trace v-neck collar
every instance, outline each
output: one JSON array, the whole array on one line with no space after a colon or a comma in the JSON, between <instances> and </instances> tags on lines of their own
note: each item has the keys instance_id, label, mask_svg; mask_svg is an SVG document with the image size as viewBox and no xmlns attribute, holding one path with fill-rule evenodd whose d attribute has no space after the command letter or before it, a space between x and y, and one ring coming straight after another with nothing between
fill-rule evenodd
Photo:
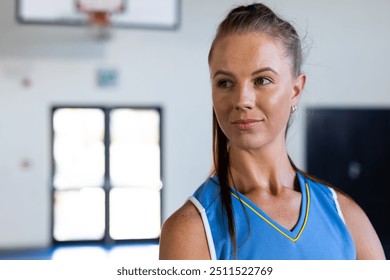
<instances>
[{"instance_id":1,"label":"v-neck collar","mask_svg":"<svg viewBox=\"0 0 390 280\"><path fill-rule=\"evenodd\" d=\"M273 219L259 207L244 195L232 188L232 192L231 193L233 197L239 200L250 210L256 214L259 218L263 219L266 223L291 241L296 242L300 237L305 228L307 222L310 206L310 192L308 184L303 176L298 172L295 173L297 174L302 197L301 202L300 213L299 218L297 223L292 230L290 230L282 226L277 222Z\"/></svg>"}]
</instances>

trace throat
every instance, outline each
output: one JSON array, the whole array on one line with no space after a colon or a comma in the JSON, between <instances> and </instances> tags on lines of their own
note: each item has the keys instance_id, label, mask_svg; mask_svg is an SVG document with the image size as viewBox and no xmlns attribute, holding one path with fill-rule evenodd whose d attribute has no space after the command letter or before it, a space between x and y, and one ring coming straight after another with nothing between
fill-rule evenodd
<instances>
[{"instance_id":1,"label":"throat","mask_svg":"<svg viewBox=\"0 0 390 280\"><path fill-rule=\"evenodd\" d=\"M290 231L294 230L299 221L301 213L302 203L302 193L294 190L287 190L279 194L275 195L269 193L263 192L255 194L247 194L246 197L274 221L282 227Z\"/></svg>"}]
</instances>

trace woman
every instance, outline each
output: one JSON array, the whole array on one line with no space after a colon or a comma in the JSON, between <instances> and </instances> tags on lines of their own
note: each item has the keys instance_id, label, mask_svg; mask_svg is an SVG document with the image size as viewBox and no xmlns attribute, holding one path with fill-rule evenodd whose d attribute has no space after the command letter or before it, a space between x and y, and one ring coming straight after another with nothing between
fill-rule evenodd
<instances>
[{"instance_id":1,"label":"woman","mask_svg":"<svg viewBox=\"0 0 390 280\"><path fill-rule=\"evenodd\" d=\"M209 52L209 65L212 87L214 132L213 141L215 172L176 213L165 222L161 233L160 259L384 259L384 253L376 233L364 212L352 199L329 185L297 169L287 154L285 137L290 119L297 108L299 99L305 85L306 77L301 71L302 54L299 36L291 24L280 18L262 3L234 8L220 25Z\"/></svg>"}]
</instances>

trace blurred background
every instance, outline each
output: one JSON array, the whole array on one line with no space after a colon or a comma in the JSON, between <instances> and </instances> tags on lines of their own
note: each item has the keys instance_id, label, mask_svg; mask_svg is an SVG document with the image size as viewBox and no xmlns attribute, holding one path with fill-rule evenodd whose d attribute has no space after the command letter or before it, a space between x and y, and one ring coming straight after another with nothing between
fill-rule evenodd
<instances>
[{"instance_id":1,"label":"blurred background","mask_svg":"<svg viewBox=\"0 0 390 280\"><path fill-rule=\"evenodd\" d=\"M211 145L211 100L207 56L217 25L232 7L253 1L213 0L178 0L80 1L66 0L58 1L36 0L2 0L0 7L0 259L104 258L108 257L157 259L159 233L162 222L180 206L208 176L212 166ZM362 1L350 0L321 2L305 0L288 1L277 0L264 2L296 26L303 39L305 52L304 70L307 74L308 82L288 137L288 150L297 166L327 180L350 194L365 209L376 229L389 256L390 227L385 219L390 211L389 183L386 176L390 166L390 81L388 77L390 61L389 16L390 2L386 0ZM101 8L110 14L98 14Z\"/></svg>"}]
</instances>

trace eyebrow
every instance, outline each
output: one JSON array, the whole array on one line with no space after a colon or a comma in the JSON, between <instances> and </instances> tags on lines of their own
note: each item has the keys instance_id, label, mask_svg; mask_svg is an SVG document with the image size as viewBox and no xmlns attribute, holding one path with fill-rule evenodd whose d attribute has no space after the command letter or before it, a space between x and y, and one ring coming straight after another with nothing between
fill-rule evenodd
<instances>
[{"instance_id":1,"label":"eyebrow","mask_svg":"<svg viewBox=\"0 0 390 280\"><path fill-rule=\"evenodd\" d=\"M262 68L252 73L252 76L256 75L260 73L269 71L274 73L274 74L278 75L278 72L272 68L270 67L265 67L263 68Z\"/></svg>"},{"instance_id":2,"label":"eyebrow","mask_svg":"<svg viewBox=\"0 0 390 280\"><path fill-rule=\"evenodd\" d=\"M259 74L263 72L265 72L269 71L275 73L277 76L278 74L278 72L270 67L266 67L259 69L253 72L252 75L253 76ZM221 75L234 76L233 73L230 72L225 70L217 70L213 76L214 79L217 75L223 74Z\"/></svg>"}]
</instances>

